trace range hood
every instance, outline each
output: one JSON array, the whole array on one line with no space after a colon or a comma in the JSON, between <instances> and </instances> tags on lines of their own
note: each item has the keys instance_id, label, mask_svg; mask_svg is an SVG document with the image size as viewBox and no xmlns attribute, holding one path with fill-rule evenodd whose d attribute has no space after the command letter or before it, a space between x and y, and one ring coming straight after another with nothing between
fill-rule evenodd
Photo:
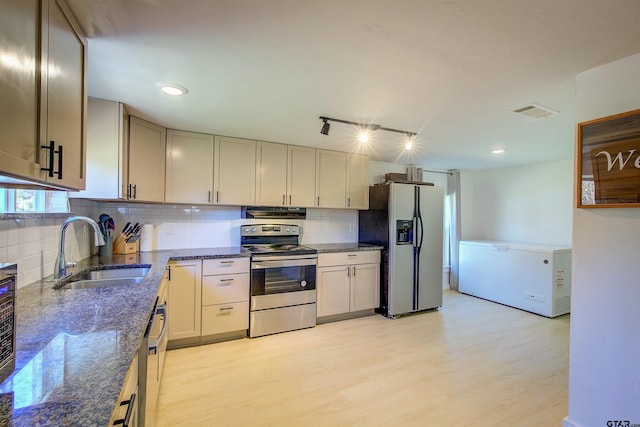
<instances>
[{"instance_id":1,"label":"range hood","mask_svg":"<svg viewBox=\"0 0 640 427\"><path fill-rule=\"evenodd\" d=\"M242 218L259 219L298 219L302 220L306 219L306 208L294 207L275 207L253 206L244 206L242 209Z\"/></svg>"}]
</instances>

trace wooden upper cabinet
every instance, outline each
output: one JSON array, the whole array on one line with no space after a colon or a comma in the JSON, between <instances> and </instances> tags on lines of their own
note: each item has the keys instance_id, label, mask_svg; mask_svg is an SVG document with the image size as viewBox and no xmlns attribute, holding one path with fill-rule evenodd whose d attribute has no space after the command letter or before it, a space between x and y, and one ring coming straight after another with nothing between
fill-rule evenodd
<instances>
[{"instance_id":1,"label":"wooden upper cabinet","mask_svg":"<svg viewBox=\"0 0 640 427\"><path fill-rule=\"evenodd\" d=\"M42 53L40 145L47 148L41 148L40 165L48 170L42 172L42 179L51 185L74 189L85 189L85 179L86 103L86 50L85 41L73 16L66 5L59 0L48 0L43 2Z\"/></svg>"},{"instance_id":2,"label":"wooden upper cabinet","mask_svg":"<svg viewBox=\"0 0 640 427\"><path fill-rule=\"evenodd\" d=\"M367 210L369 206L369 158L365 155L350 153L347 157L347 202L346 207L352 209L358 209Z\"/></svg>"},{"instance_id":3,"label":"wooden upper cabinet","mask_svg":"<svg viewBox=\"0 0 640 427\"><path fill-rule=\"evenodd\" d=\"M166 129L155 124L131 116L129 122L129 173L128 198L137 201L164 202Z\"/></svg>"},{"instance_id":4,"label":"wooden upper cabinet","mask_svg":"<svg viewBox=\"0 0 640 427\"><path fill-rule=\"evenodd\" d=\"M325 150L317 150L316 155L316 206L328 208L346 208L346 185L347 157L347 153Z\"/></svg>"},{"instance_id":5,"label":"wooden upper cabinet","mask_svg":"<svg viewBox=\"0 0 640 427\"><path fill-rule=\"evenodd\" d=\"M287 149L288 153L287 202L287 206L302 207L311 207L315 206L315 191L316 169L316 150L312 148L289 145Z\"/></svg>"},{"instance_id":6,"label":"wooden upper cabinet","mask_svg":"<svg viewBox=\"0 0 640 427\"><path fill-rule=\"evenodd\" d=\"M0 45L6 53L19 52L21 56L33 60L21 63L21 67L14 67L11 63L0 61L0 116L0 173L16 177L36 180L40 178L40 166L38 162L39 146L37 130L38 116L38 80L39 76L38 61L40 49L39 43L39 0L6 0L2 2L0 18L1 27L0 36Z\"/></svg>"},{"instance_id":7,"label":"wooden upper cabinet","mask_svg":"<svg viewBox=\"0 0 640 427\"><path fill-rule=\"evenodd\" d=\"M128 152L128 118L124 110L124 104L114 101L89 97L87 105L86 174L86 186L84 191L69 193L69 197L79 197L97 199L121 199L126 197L125 184L126 178L128 173L126 165Z\"/></svg>"},{"instance_id":8,"label":"wooden upper cabinet","mask_svg":"<svg viewBox=\"0 0 640 427\"><path fill-rule=\"evenodd\" d=\"M223 205L255 205L256 147L256 141L237 138L215 136L214 168L214 192L213 203Z\"/></svg>"},{"instance_id":9,"label":"wooden upper cabinet","mask_svg":"<svg viewBox=\"0 0 640 427\"><path fill-rule=\"evenodd\" d=\"M256 204L264 206L282 206L287 205L287 145L281 144L258 141L257 146L256 169Z\"/></svg>"},{"instance_id":10,"label":"wooden upper cabinet","mask_svg":"<svg viewBox=\"0 0 640 427\"><path fill-rule=\"evenodd\" d=\"M207 204L212 202L213 193L213 174L214 140L213 135L173 130L167 130L165 203L186 203Z\"/></svg>"}]
</instances>

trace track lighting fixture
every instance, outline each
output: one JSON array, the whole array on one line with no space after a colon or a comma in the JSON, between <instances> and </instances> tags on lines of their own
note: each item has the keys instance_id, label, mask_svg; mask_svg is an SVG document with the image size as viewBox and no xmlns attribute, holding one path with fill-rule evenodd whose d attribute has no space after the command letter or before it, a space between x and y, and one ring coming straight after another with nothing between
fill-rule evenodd
<instances>
[{"instance_id":1,"label":"track lighting fixture","mask_svg":"<svg viewBox=\"0 0 640 427\"><path fill-rule=\"evenodd\" d=\"M412 137L416 136L418 133L383 127L377 124L366 124L338 119L328 117L324 116L320 116L319 119L321 119L324 123L321 130L321 134L328 135L330 126L329 121L358 126L361 128L359 139L363 144L367 142L369 137L369 132L373 131L380 130L405 134L407 138L405 146L405 150L411 150L413 146Z\"/></svg>"},{"instance_id":2,"label":"track lighting fixture","mask_svg":"<svg viewBox=\"0 0 640 427\"><path fill-rule=\"evenodd\" d=\"M328 122L328 119L320 117L322 118L324 123L321 130L321 134L326 135L330 134L329 133L330 125Z\"/></svg>"}]
</instances>

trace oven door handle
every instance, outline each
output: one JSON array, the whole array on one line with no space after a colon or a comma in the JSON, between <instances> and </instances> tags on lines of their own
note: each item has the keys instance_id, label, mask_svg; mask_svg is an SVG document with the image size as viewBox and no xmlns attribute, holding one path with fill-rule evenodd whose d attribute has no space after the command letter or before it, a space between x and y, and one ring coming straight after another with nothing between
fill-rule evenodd
<instances>
[{"instance_id":1,"label":"oven door handle","mask_svg":"<svg viewBox=\"0 0 640 427\"><path fill-rule=\"evenodd\" d=\"M290 267L301 266L316 266L317 262L317 258L306 258L304 259L297 259L275 260L259 260L261 261L255 260L251 262L251 270L260 270L272 268Z\"/></svg>"}]
</instances>

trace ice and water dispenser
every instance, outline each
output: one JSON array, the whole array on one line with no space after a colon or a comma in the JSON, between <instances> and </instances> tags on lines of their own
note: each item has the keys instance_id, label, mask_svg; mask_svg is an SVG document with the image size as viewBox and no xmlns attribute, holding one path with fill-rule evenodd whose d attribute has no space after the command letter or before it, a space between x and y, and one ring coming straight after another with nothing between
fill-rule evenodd
<instances>
[{"instance_id":1,"label":"ice and water dispenser","mask_svg":"<svg viewBox=\"0 0 640 427\"><path fill-rule=\"evenodd\" d=\"M396 245L404 245L413 244L413 220L396 220Z\"/></svg>"}]
</instances>

